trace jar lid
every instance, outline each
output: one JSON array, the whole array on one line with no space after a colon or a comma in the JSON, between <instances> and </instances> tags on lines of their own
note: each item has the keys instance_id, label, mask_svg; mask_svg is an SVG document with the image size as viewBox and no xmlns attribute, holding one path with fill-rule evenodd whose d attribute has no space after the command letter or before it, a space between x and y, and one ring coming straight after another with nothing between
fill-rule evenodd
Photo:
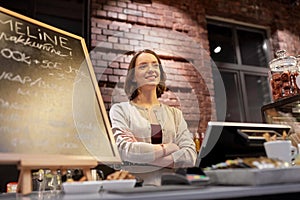
<instances>
[{"instance_id":1,"label":"jar lid","mask_svg":"<svg viewBox=\"0 0 300 200\"><path fill-rule=\"evenodd\" d=\"M283 69L292 68L296 66L297 65L297 61L296 57L292 56L286 56L286 50L279 50L275 53L277 57L269 62L269 67L274 71L282 71Z\"/></svg>"}]
</instances>

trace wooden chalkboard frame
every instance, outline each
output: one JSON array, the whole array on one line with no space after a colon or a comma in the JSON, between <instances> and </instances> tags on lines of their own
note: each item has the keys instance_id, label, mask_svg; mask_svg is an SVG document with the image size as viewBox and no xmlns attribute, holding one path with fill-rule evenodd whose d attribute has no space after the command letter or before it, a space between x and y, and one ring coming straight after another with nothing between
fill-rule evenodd
<instances>
[{"instance_id":1,"label":"wooden chalkboard frame","mask_svg":"<svg viewBox=\"0 0 300 200\"><path fill-rule=\"evenodd\" d=\"M0 7L0 12L30 23L37 25L44 28L48 29L75 39L80 41L83 52L87 63L89 73L94 89L101 115L102 115L103 122L105 129L107 135L106 136L110 142L109 146L111 146L112 156L103 156L95 158L95 154L90 156L99 163L110 164L117 164L121 163L121 161L119 153L115 143L110 124L103 101L96 79L95 75L85 42L83 38L79 36L73 34L57 28L41 22L27 17L25 16L9 10L2 7ZM25 152L24 154L18 154L19 163L20 161L21 163L23 159L30 160L31 155L33 159L37 156L31 153L30 155ZM6 163L6 162L10 163L8 158L10 155L15 158L15 153L6 152L3 154L7 155L4 158L0 157L0 164ZM74 160L79 160L82 158L86 159L86 155L82 155L73 155L77 158ZM33 163L32 166L35 166L40 161L36 160L36 164ZM39 155L38 151L36 155ZM69 163L72 164L73 161Z\"/></svg>"}]
</instances>

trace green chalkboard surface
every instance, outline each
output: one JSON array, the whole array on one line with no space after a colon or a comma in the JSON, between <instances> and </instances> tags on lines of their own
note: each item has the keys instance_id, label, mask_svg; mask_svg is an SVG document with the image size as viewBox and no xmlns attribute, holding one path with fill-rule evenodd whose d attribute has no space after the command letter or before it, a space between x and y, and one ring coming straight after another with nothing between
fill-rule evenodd
<instances>
[{"instance_id":1,"label":"green chalkboard surface","mask_svg":"<svg viewBox=\"0 0 300 200\"><path fill-rule=\"evenodd\" d=\"M0 7L0 139L0 153L50 154L73 155L91 155L101 162L119 162L120 158L115 145L107 115L85 44L84 39L80 37L29 18Z\"/></svg>"}]
</instances>

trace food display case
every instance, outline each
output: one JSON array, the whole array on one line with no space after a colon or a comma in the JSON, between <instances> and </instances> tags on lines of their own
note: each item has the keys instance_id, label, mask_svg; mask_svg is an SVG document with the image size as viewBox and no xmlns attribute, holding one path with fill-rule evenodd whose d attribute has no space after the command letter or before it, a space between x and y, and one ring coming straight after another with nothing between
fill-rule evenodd
<instances>
[{"instance_id":1,"label":"food display case","mask_svg":"<svg viewBox=\"0 0 300 200\"><path fill-rule=\"evenodd\" d=\"M298 133L300 134L300 94L293 96L280 99L275 102L262 106L261 110L263 122L271 124L283 124L291 126L290 134L291 133Z\"/></svg>"}]
</instances>

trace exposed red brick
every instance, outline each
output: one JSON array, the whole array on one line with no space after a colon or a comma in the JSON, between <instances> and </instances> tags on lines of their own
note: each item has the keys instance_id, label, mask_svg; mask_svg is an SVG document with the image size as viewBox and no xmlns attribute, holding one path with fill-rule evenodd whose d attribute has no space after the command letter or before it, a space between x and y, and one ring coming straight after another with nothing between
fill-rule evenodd
<instances>
[{"instance_id":1,"label":"exposed red brick","mask_svg":"<svg viewBox=\"0 0 300 200\"><path fill-rule=\"evenodd\" d=\"M155 48L163 58L163 63L168 76L167 84L179 98L182 110L192 131L205 132L208 120L216 120L216 111L214 107L214 86L212 76L206 25L206 16L212 16L238 22L262 26L270 28L270 39L271 49L276 50L284 47L290 55L300 55L300 40L299 36L300 25L291 19L300 19L300 11L299 6L293 8L278 1L250 1L228 0L195 0L187 1L153 0L151 4L145 4L135 3L130 0L93 0L91 4L92 10L91 28L92 47L99 47L104 55L92 57L94 63L99 66L103 66L108 62L114 62L108 67L115 70L105 76L100 75L101 70L94 66L96 75L98 80L124 83L125 75L131 56L124 56L128 51L146 48ZM105 108L109 110L112 100L111 93L105 93ZM119 97L114 97L114 101L124 100L124 94ZM100 91L110 89L103 87Z\"/></svg>"}]
</instances>

